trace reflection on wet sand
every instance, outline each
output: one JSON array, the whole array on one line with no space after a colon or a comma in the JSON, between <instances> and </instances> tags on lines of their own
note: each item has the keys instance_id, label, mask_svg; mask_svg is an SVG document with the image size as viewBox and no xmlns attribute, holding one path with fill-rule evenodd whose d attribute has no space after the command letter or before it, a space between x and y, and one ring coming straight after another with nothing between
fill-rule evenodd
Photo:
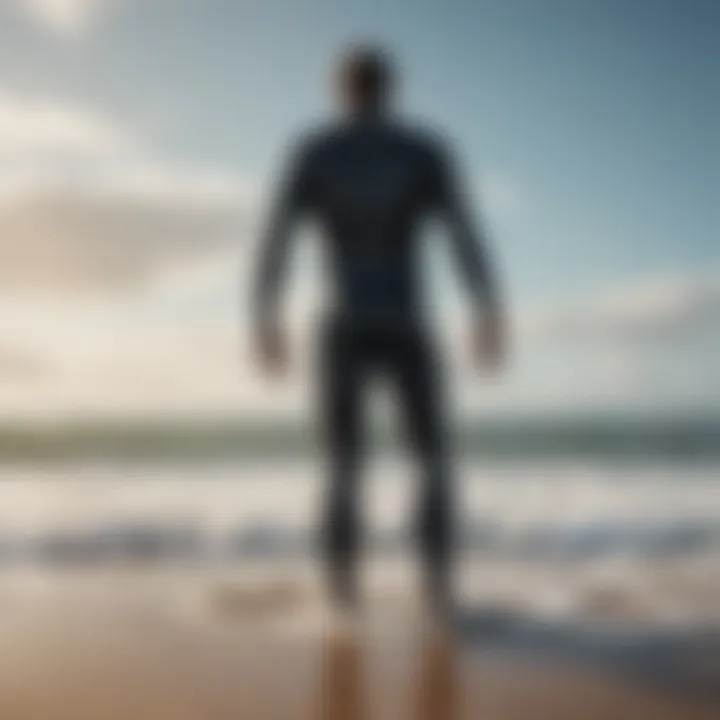
<instances>
[{"instance_id":1,"label":"reflection on wet sand","mask_svg":"<svg viewBox=\"0 0 720 720\"><path fill-rule=\"evenodd\" d=\"M189 602L203 584L195 573L174 576L130 571L122 575L107 573L4 576L0 594L0 718L11 720L346 720L524 720L543 716L559 720L717 720L720 716L720 696L701 692L697 683L677 682L699 663L718 659L717 646L700 638L684 643L673 636L612 635L589 627L558 627L524 618L489 619L479 612L458 626L450 638L434 632L404 605L398 608L371 608L353 635L322 627L327 607L308 598L293 609L288 599L261 613L247 598L242 576L231 585L242 589L239 602Z\"/></svg>"},{"instance_id":2,"label":"reflection on wet sand","mask_svg":"<svg viewBox=\"0 0 720 720\"><path fill-rule=\"evenodd\" d=\"M365 696L363 690L363 665L361 653L361 645L356 635L339 634L328 638L325 644L320 675L320 720L365 720L369 717L365 704Z\"/></svg>"},{"instance_id":3,"label":"reflection on wet sand","mask_svg":"<svg viewBox=\"0 0 720 720\"><path fill-rule=\"evenodd\" d=\"M425 629L420 635L415 657L417 661L410 665L411 678L409 683L402 682L402 678L396 676L394 686L408 688L409 695L403 705L409 709L408 718L415 720L454 720L458 717L456 644L451 636L436 629ZM370 696L366 670L371 660L364 650L363 638L356 633L340 633L325 639L320 678L319 720L372 720Z\"/></svg>"},{"instance_id":4,"label":"reflection on wet sand","mask_svg":"<svg viewBox=\"0 0 720 720\"><path fill-rule=\"evenodd\" d=\"M422 634L419 656L420 665L411 685L413 717L423 720L454 720L458 717L457 696L457 668L456 645L452 637L447 633L429 631Z\"/></svg>"}]
</instances>

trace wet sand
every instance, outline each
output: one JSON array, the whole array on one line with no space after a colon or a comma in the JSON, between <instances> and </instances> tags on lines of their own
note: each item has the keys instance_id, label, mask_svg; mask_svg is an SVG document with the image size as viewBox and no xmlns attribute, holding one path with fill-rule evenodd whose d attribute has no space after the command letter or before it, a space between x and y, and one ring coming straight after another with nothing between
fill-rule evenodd
<instances>
[{"instance_id":1,"label":"wet sand","mask_svg":"<svg viewBox=\"0 0 720 720\"><path fill-rule=\"evenodd\" d=\"M0 718L11 720L155 720L294 719L349 720L486 718L490 720L551 719L716 720L720 717L719 698L646 682L606 667L558 660L545 652L497 652L490 641L434 632L416 611L401 605L370 607L353 632L341 631L320 604L289 583L246 592L241 577L230 582L136 571L106 575L68 572L0 579Z\"/></svg>"}]
</instances>

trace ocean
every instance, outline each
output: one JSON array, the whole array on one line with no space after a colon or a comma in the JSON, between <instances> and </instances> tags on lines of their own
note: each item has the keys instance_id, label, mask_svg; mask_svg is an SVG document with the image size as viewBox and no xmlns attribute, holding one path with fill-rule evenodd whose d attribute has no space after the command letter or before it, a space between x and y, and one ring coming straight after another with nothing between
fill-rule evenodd
<instances>
[{"instance_id":1,"label":"ocean","mask_svg":"<svg viewBox=\"0 0 720 720\"><path fill-rule=\"evenodd\" d=\"M496 427L496 438L505 432L506 445L483 454L481 444L459 445L456 480L458 517L458 589L467 602L497 604L530 613L567 617L654 619L669 623L720 622L720 455L708 432L702 437L676 435L673 442L662 442L658 428L622 438L614 450L608 434L593 437L580 429L558 437L547 430L528 445L528 428L514 436ZM232 435L196 434L190 447L166 430L165 441L140 443L142 434L95 432L92 452L81 451L88 435L64 430L63 442L36 434L31 453L7 452L0 467L0 564L8 571L60 572L102 568L199 568L210 571L254 567L285 577L313 565L315 529L323 492L323 465L307 444L280 432L249 452L230 442ZM400 455L389 449L372 457L362 493L369 592L404 592L412 578L413 539L410 531L418 471Z\"/></svg>"}]
</instances>

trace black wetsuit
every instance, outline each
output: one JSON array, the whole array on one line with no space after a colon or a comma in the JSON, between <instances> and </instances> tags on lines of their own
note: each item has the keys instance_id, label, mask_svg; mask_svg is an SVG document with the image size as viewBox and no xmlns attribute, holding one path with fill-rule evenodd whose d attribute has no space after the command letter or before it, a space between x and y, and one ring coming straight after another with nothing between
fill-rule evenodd
<instances>
[{"instance_id":1,"label":"black wetsuit","mask_svg":"<svg viewBox=\"0 0 720 720\"><path fill-rule=\"evenodd\" d=\"M387 119L349 121L316 133L300 142L282 186L262 248L255 299L256 320L262 331L277 322L277 304L291 230L299 216L310 215L320 223L335 295L322 336L320 383L323 419L331 466L322 544L337 592L350 592L358 540L357 483L362 447L362 406L366 381L377 373L386 376L397 389L411 446L424 471L418 531L433 590L445 590L451 535L451 492L438 355L422 314L423 291L419 265L421 224L432 214L444 220L474 301L481 310L494 309L495 299L487 260L465 211L448 152L435 136Z\"/></svg>"}]
</instances>

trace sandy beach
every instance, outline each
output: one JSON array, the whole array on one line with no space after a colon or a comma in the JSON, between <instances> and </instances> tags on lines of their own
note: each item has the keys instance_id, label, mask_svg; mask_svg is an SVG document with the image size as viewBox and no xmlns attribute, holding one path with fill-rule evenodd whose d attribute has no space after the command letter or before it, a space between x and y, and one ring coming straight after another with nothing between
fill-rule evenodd
<instances>
[{"instance_id":1,"label":"sandy beach","mask_svg":"<svg viewBox=\"0 0 720 720\"><path fill-rule=\"evenodd\" d=\"M120 572L81 571L8 573L2 578L0 636L0 717L10 720L199 720L232 718L423 719L471 718L514 719L534 718L687 720L720 718L720 697L711 684L673 687L668 679L627 672L633 663L595 663L602 652L555 652L559 642L514 624L511 632L502 622L479 634L433 631L412 604L371 602L353 632L340 631L313 590L289 581L247 582L242 575L209 578L201 574L129 570ZM692 659L676 655L673 662L687 665Z\"/></svg>"},{"instance_id":2,"label":"sandy beach","mask_svg":"<svg viewBox=\"0 0 720 720\"><path fill-rule=\"evenodd\" d=\"M201 466L195 467L75 467L4 471L0 490L0 718L11 720L179 720L270 719L371 720L433 719L684 720L720 718L720 581L717 559L717 487L710 469L629 468L620 480L616 470L570 467L535 469L522 466L470 468L463 487L465 518L471 533L458 570L459 611L445 637L429 632L414 593L414 571L408 555L378 548L367 559L364 611L353 633L340 632L320 594L316 560L305 548L319 489L312 467ZM370 530L400 532L413 489L389 468L368 485Z\"/></svg>"}]
</instances>

